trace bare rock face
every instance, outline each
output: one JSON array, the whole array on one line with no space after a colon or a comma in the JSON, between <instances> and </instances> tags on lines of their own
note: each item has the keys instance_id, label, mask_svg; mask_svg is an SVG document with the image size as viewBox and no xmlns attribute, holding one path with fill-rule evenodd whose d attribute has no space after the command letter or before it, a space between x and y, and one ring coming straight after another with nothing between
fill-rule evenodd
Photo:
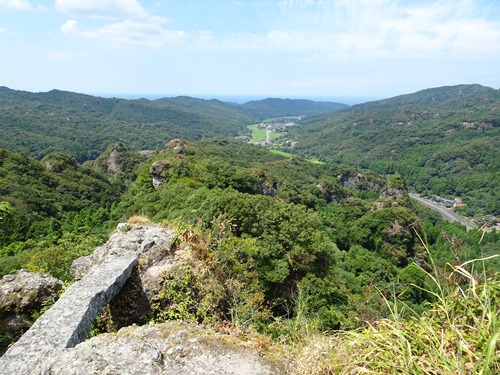
<instances>
[{"instance_id":1,"label":"bare rock face","mask_svg":"<svg viewBox=\"0 0 500 375\"><path fill-rule=\"evenodd\" d=\"M93 266L101 263L107 258L112 256L133 255L137 255L142 268L148 268L152 265L158 263L170 253L171 244L176 235L173 231L158 226L146 224L135 224L121 223L117 226L117 230L111 235L106 243L98 248L90 255L79 258L74 261L71 267L71 275L76 279L81 279L89 270Z\"/></svg>"},{"instance_id":2,"label":"bare rock face","mask_svg":"<svg viewBox=\"0 0 500 375\"><path fill-rule=\"evenodd\" d=\"M151 314L151 307L152 301L163 287L162 274L169 271L172 267L173 263L172 243L177 234L171 230L150 224L138 224L120 223L117 228L104 245L97 248L92 255L79 258L73 262L71 269L72 276L79 280L94 266L101 263L106 259L113 256L136 255L139 263L119 293L109 304L108 314L113 322L115 329L132 324L144 324Z\"/></svg>"},{"instance_id":3,"label":"bare rock face","mask_svg":"<svg viewBox=\"0 0 500 375\"><path fill-rule=\"evenodd\" d=\"M370 191L377 192L382 188L381 184L366 176L360 173L355 176L345 174L337 176L340 184L346 188L351 189L357 189Z\"/></svg>"},{"instance_id":4,"label":"bare rock face","mask_svg":"<svg viewBox=\"0 0 500 375\"><path fill-rule=\"evenodd\" d=\"M256 375L285 374L283 362L269 361L255 350L244 348L242 344L231 338L186 322L172 321L162 324L124 327L117 334L103 334L86 341L73 348L54 353L44 363L38 373L49 374L59 374L90 375L95 374L148 375L159 374Z\"/></svg>"},{"instance_id":5,"label":"bare rock face","mask_svg":"<svg viewBox=\"0 0 500 375\"><path fill-rule=\"evenodd\" d=\"M152 179L152 184L155 189L156 189L163 184L166 179L166 173L172 166L172 165L171 161L167 160L160 160L153 163L150 169L150 175Z\"/></svg>"},{"instance_id":6,"label":"bare rock face","mask_svg":"<svg viewBox=\"0 0 500 375\"><path fill-rule=\"evenodd\" d=\"M40 311L46 301L52 298L57 299L59 291L63 288L63 282L47 274L32 273L25 270L20 270L18 274L12 275L5 275L0 281L0 335L11 337L16 339L33 324L33 313Z\"/></svg>"},{"instance_id":7,"label":"bare rock face","mask_svg":"<svg viewBox=\"0 0 500 375\"><path fill-rule=\"evenodd\" d=\"M186 144L185 141L184 141L180 139L172 139L164 145L164 149L172 149L177 153L181 153L184 149Z\"/></svg>"},{"instance_id":8,"label":"bare rock face","mask_svg":"<svg viewBox=\"0 0 500 375\"><path fill-rule=\"evenodd\" d=\"M276 197L277 192L275 187L263 176L264 177L261 177L258 184L259 186L259 191L258 189L259 194L270 196L274 198L275 197Z\"/></svg>"}]
</instances>

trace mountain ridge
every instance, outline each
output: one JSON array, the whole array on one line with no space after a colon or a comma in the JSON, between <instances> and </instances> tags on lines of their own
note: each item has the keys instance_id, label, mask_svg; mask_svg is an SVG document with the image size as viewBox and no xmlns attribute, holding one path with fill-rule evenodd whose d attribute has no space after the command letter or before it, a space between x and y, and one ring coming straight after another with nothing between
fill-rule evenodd
<instances>
[{"instance_id":1,"label":"mountain ridge","mask_svg":"<svg viewBox=\"0 0 500 375\"><path fill-rule=\"evenodd\" d=\"M209 100L183 96L151 100L147 99L136 99L104 98L55 89L44 93L34 93L3 88L0 92L0 130L4 135L0 141L0 147L16 152L22 152L39 159L49 152L66 152L72 154L80 162L97 158L111 143L122 142L135 149L160 149L167 140L174 138L181 138L191 141L209 137L222 136L234 137L248 134L247 125L257 122L262 117L280 116L289 114L302 115L302 109L293 110L295 101L291 101L277 112L268 108L263 112L237 106L214 99ZM310 101L308 113L326 111L324 103L314 109L314 102Z\"/></svg>"}]
</instances>

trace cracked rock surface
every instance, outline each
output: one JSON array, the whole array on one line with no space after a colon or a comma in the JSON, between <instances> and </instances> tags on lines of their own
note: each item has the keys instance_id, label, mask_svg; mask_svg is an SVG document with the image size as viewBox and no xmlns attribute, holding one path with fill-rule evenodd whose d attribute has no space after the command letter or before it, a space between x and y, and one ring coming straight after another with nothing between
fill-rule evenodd
<instances>
[{"instance_id":1,"label":"cracked rock surface","mask_svg":"<svg viewBox=\"0 0 500 375\"><path fill-rule=\"evenodd\" d=\"M286 374L283 362L269 360L254 349L246 348L236 339L190 323L174 321L161 324L125 327L115 334L103 334L86 341L73 348L63 350L53 354L43 363L39 373L48 374L72 374L76 375L103 374L139 375L162 374L253 375Z\"/></svg>"}]
</instances>

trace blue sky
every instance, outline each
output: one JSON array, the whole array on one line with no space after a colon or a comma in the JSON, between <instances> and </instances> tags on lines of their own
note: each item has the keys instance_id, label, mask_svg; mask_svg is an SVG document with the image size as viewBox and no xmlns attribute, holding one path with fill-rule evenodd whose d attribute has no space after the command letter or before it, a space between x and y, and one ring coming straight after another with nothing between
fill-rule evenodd
<instances>
[{"instance_id":1,"label":"blue sky","mask_svg":"<svg viewBox=\"0 0 500 375\"><path fill-rule=\"evenodd\" d=\"M500 1L448 0L429 1L406 0L248 0L244 1L200 0L0 0L0 85L28 91L47 91L54 88L93 94L124 96L132 94L155 96L188 95L202 97L244 96L253 97L352 98L383 98L417 91L425 88L464 83L477 83L496 88L500 88Z\"/></svg>"}]
</instances>

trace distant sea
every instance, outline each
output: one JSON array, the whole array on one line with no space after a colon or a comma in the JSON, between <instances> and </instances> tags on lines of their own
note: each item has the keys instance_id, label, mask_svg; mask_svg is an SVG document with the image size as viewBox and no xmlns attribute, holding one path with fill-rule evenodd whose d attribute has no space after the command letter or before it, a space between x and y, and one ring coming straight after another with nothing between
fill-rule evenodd
<instances>
[{"instance_id":1,"label":"distant sea","mask_svg":"<svg viewBox=\"0 0 500 375\"><path fill-rule=\"evenodd\" d=\"M384 98L362 97L330 97L322 96L314 97L306 96L302 97L296 96L290 96L282 95L284 96L272 95L268 96L262 95L210 95L202 94L198 95L194 94L190 95L166 94L148 94L126 93L88 93L91 95L108 98L112 98L112 97L132 100L143 98L153 100L167 97L188 96L196 98L209 100L212 99L216 99L224 102L242 104L250 101L266 99L267 98L298 99L306 99L315 101L332 102L341 103L351 105L382 99Z\"/></svg>"}]
</instances>

